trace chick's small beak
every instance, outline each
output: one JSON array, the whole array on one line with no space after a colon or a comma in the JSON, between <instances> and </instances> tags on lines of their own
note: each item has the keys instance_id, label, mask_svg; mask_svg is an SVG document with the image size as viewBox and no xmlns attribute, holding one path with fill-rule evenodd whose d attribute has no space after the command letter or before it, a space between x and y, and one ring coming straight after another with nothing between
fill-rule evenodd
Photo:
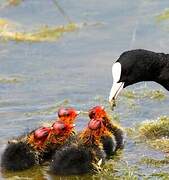
<instances>
[{"instance_id":1,"label":"chick's small beak","mask_svg":"<svg viewBox=\"0 0 169 180\"><path fill-rule=\"evenodd\" d=\"M78 116L81 112L82 111L76 111L76 113Z\"/></svg>"}]
</instances>

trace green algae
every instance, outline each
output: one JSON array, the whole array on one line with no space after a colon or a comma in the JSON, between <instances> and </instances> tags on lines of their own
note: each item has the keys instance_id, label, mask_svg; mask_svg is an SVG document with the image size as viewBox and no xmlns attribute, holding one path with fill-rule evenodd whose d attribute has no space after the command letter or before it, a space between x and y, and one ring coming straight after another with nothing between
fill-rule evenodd
<instances>
[{"instance_id":1,"label":"green algae","mask_svg":"<svg viewBox=\"0 0 169 180\"><path fill-rule=\"evenodd\" d=\"M4 76L0 76L0 84L14 84L19 83L23 80L19 77L11 76L8 77Z\"/></svg>"},{"instance_id":2,"label":"green algae","mask_svg":"<svg viewBox=\"0 0 169 180\"><path fill-rule=\"evenodd\" d=\"M149 91L146 91L143 93L143 97L149 97L150 99L157 100L162 100L166 99L166 96L164 91L160 90L153 90Z\"/></svg>"},{"instance_id":3,"label":"green algae","mask_svg":"<svg viewBox=\"0 0 169 180\"><path fill-rule=\"evenodd\" d=\"M78 29L78 25L74 23L68 23L70 24L53 27L50 27L46 25L41 27L38 29L34 31L30 32L19 32L14 30L12 31L7 30L9 29L3 28L0 31L0 36L1 40L9 41L24 42L34 42L55 41L62 37L64 33L73 32L77 30Z\"/></svg>"},{"instance_id":4,"label":"green algae","mask_svg":"<svg viewBox=\"0 0 169 180\"><path fill-rule=\"evenodd\" d=\"M16 172L10 171L6 171L2 172L2 175L4 179L11 180L16 180L20 179L24 180L28 179L27 180L31 179L30 180L34 179L38 180L45 179L44 174L43 175L44 168L37 166L35 166L27 170L21 171L14 171Z\"/></svg>"},{"instance_id":5,"label":"green algae","mask_svg":"<svg viewBox=\"0 0 169 180\"><path fill-rule=\"evenodd\" d=\"M158 180L167 180L169 176L169 173L165 172L161 172L157 173L152 173L149 177L148 179L152 179L152 178L156 177L156 180L158 177Z\"/></svg>"},{"instance_id":6,"label":"green algae","mask_svg":"<svg viewBox=\"0 0 169 180\"><path fill-rule=\"evenodd\" d=\"M4 18L0 18L0 34L3 30L5 30L3 31L8 30L12 28L16 27L17 23L14 22L8 19Z\"/></svg>"},{"instance_id":7,"label":"green algae","mask_svg":"<svg viewBox=\"0 0 169 180\"><path fill-rule=\"evenodd\" d=\"M139 130L140 137L141 136L145 137L149 139L154 139L166 137L169 137L169 117L165 116L163 116L157 119L158 120L146 121L142 123L141 124L138 130Z\"/></svg>"},{"instance_id":8,"label":"green algae","mask_svg":"<svg viewBox=\"0 0 169 180\"><path fill-rule=\"evenodd\" d=\"M162 139L148 140L147 141L147 142L151 147L166 153L168 154L169 152L169 139L167 138L160 138Z\"/></svg>"},{"instance_id":9,"label":"green algae","mask_svg":"<svg viewBox=\"0 0 169 180\"><path fill-rule=\"evenodd\" d=\"M166 21L164 20L169 20L169 9L165 9L163 12L156 16L156 18L157 22Z\"/></svg>"},{"instance_id":10,"label":"green algae","mask_svg":"<svg viewBox=\"0 0 169 180\"><path fill-rule=\"evenodd\" d=\"M169 117L165 116L162 116L155 120L147 121L142 122L141 124L134 128L131 128L127 129L127 131L128 135L134 139L135 139L136 142L144 142L148 144L149 146L153 148L161 151L167 153L169 153Z\"/></svg>"},{"instance_id":11,"label":"green algae","mask_svg":"<svg viewBox=\"0 0 169 180\"><path fill-rule=\"evenodd\" d=\"M129 99L133 99L138 97L138 96L135 91L129 90L125 90L122 92L122 96L128 98Z\"/></svg>"},{"instance_id":12,"label":"green algae","mask_svg":"<svg viewBox=\"0 0 169 180\"><path fill-rule=\"evenodd\" d=\"M103 168L99 174L93 176L94 179L100 178L101 179L105 179L122 180L138 180L140 175L139 175L138 171L138 167L134 165L135 166L129 166L127 162L125 161L119 161L116 159L112 159L107 162L106 163L103 167Z\"/></svg>"},{"instance_id":13,"label":"green algae","mask_svg":"<svg viewBox=\"0 0 169 180\"><path fill-rule=\"evenodd\" d=\"M146 157L142 157L140 160L139 164L144 164L151 167L155 167L160 168L161 166L165 166L165 165L169 164L169 157L165 157L164 159L156 159L145 156Z\"/></svg>"},{"instance_id":14,"label":"green algae","mask_svg":"<svg viewBox=\"0 0 169 180\"><path fill-rule=\"evenodd\" d=\"M144 90L137 92L136 92L133 90L125 90L121 95L121 96L126 98L129 99L137 99L148 98L154 100L162 100L166 99L166 95L164 91L160 90Z\"/></svg>"}]
</instances>

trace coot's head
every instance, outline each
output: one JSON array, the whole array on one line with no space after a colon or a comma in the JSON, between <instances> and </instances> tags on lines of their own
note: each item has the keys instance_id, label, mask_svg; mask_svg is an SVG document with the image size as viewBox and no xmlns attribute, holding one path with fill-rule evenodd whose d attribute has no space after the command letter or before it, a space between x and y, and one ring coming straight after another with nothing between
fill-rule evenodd
<instances>
[{"instance_id":1,"label":"coot's head","mask_svg":"<svg viewBox=\"0 0 169 180\"><path fill-rule=\"evenodd\" d=\"M60 120L66 123L70 124L74 123L75 118L79 115L80 111L75 110L77 109L71 108L63 108L63 107L59 109L58 112L58 116Z\"/></svg>"},{"instance_id":2,"label":"coot's head","mask_svg":"<svg viewBox=\"0 0 169 180\"><path fill-rule=\"evenodd\" d=\"M106 112L103 106L96 106L92 108L89 110L89 118L92 119L97 119L104 118L106 116Z\"/></svg>"},{"instance_id":3,"label":"coot's head","mask_svg":"<svg viewBox=\"0 0 169 180\"><path fill-rule=\"evenodd\" d=\"M164 79L163 74L166 74L165 71L166 62L166 55L161 53L157 53L150 51L139 49L135 50L127 51L121 54L117 61L113 64L112 68L113 84L110 93L109 97L109 101L113 106L115 100L119 94L122 90L124 88L130 85L143 81L154 81L159 83L164 86L166 86L166 83L164 83ZM168 78L169 80L169 75Z\"/></svg>"}]
</instances>

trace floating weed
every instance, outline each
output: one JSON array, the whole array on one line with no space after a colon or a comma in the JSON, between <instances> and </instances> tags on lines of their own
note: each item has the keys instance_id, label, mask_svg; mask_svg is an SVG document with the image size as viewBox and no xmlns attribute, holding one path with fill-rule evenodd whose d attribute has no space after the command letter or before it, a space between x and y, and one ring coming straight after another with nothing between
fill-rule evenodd
<instances>
[{"instance_id":1,"label":"floating weed","mask_svg":"<svg viewBox=\"0 0 169 180\"><path fill-rule=\"evenodd\" d=\"M150 179L154 178L152 179L156 178L157 179L158 177L158 180L167 180L169 176L169 173L165 172L160 172L158 173L153 173L147 178Z\"/></svg>"},{"instance_id":2,"label":"floating weed","mask_svg":"<svg viewBox=\"0 0 169 180\"><path fill-rule=\"evenodd\" d=\"M157 100L162 100L166 99L166 96L164 91L160 90L150 90L152 91L147 91L143 93L143 97L149 97L150 99Z\"/></svg>"},{"instance_id":3,"label":"floating weed","mask_svg":"<svg viewBox=\"0 0 169 180\"><path fill-rule=\"evenodd\" d=\"M140 175L139 174L137 170L138 170L137 166L129 166L127 162L118 162L115 160L109 160L103 167L102 171L96 175L93 176L94 179L98 179L97 178L101 179L105 179L122 180L138 180Z\"/></svg>"},{"instance_id":4,"label":"floating weed","mask_svg":"<svg viewBox=\"0 0 169 180\"><path fill-rule=\"evenodd\" d=\"M12 77L6 77L0 76L0 84L12 84L19 83L23 80L19 77L10 76Z\"/></svg>"},{"instance_id":5,"label":"floating weed","mask_svg":"<svg viewBox=\"0 0 169 180\"><path fill-rule=\"evenodd\" d=\"M11 27L14 27L16 24L11 21L7 19L4 19L0 18L0 32L1 32L5 29L7 29Z\"/></svg>"},{"instance_id":6,"label":"floating weed","mask_svg":"<svg viewBox=\"0 0 169 180\"><path fill-rule=\"evenodd\" d=\"M136 98L137 96L135 92L130 90L126 90L122 92L122 96L127 98L132 99Z\"/></svg>"},{"instance_id":7,"label":"floating weed","mask_svg":"<svg viewBox=\"0 0 169 180\"><path fill-rule=\"evenodd\" d=\"M133 99L129 99L126 101L125 102L130 110L136 110L138 107L136 104L135 100Z\"/></svg>"},{"instance_id":8,"label":"floating weed","mask_svg":"<svg viewBox=\"0 0 169 180\"><path fill-rule=\"evenodd\" d=\"M169 20L169 9L165 9L162 13L156 16L157 23L158 22L160 22L165 20Z\"/></svg>"},{"instance_id":9,"label":"floating weed","mask_svg":"<svg viewBox=\"0 0 169 180\"><path fill-rule=\"evenodd\" d=\"M155 100L162 100L166 99L166 95L164 91L160 90L150 90L146 91L148 90L141 91L136 93L135 91L127 90L125 90L124 92L123 90L122 97L124 97L128 99L136 99L149 98Z\"/></svg>"},{"instance_id":10,"label":"floating weed","mask_svg":"<svg viewBox=\"0 0 169 180\"><path fill-rule=\"evenodd\" d=\"M54 41L60 38L63 34L68 32L72 32L78 29L78 28L77 24L73 23L70 23L64 26L52 27L44 26L40 28L34 32L15 32L4 29L3 28L0 32L0 36L2 40L8 40L20 42L26 42L24 41L31 42L37 42L50 41Z\"/></svg>"},{"instance_id":11,"label":"floating weed","mask_svg":"<svg viewBox=\"0 0 169 180\"><path fill-rule=\"evenodd\" d=\"M157 167L158 168L165 165L169 164L169 157L167 157L164 159L156 159L148 157L145 157L141 158L141 159L139 163L140 164L144 164L151 167Z\"/></svg>"},{"instance_id":12,"label":"floating weed","mask_svg":"<svg viewBox=\"0 0 169 180\"><path fill-rule=\"evenodd\" d=\"M159 139L151 140L147 141L147 142L150 146L156 149L166 153L169 153L169 139L167 138L163 138Z\"/></svg>"},{"instance_id":13,"label":"floating weed","mask_svg":"<svg viewBox=\"0 0 169 180\"><path fill-rule=\"evenodd\" d=\"M158 120L146 121L142 123L141 124L138 130L140 135L149 139L155 139L164 137L168 137L169 135L169 117L165 116L163 116L157 119Z\"/></svg>"},{"instance_id":14,"label":"floating weed","mask_svg":"<svg viewBox=\"0 0 169 180\"><path fill-rule=\"evenodd\" d=\"M3 27L8 25L9 23L9 21L4 19L0 19L0 27L3 28Z\"/></svg>"},{"instance_id":15,"label":"floating weed","mask_svg":"<svg viewBox=\"0 0 169 180\"><path fill-rule=\"evenodd\" d=\"M111 115L113 121L119 122L120 121L120 117L118 113L113 113L112 117Z\"/></svg>"},{"instance_id":16,"label":"floating weed","mask_svg":"<svg viewBox=\"0 0 169 180\"><path fill-rule=\"evenodd\" d=\"M28 180L36 179L38 180L43 179L47 179L44 177L43 170L44 172L44 167L42 168L38 166L35 166L27 170L21 171L14 171L16 172L6 171L2 172L2 177L7 180L19 180L17 179Z\"/></svg>"},{"instance_id":17,"label":"floating weed","mask_svg":"<svg viewBox=\"0 0 169 180\"><path fill-rule=\"evenodd\" d=\"M142 137L146 143L150 145L152 147L159 150L164 152L169 153L169 117L165 116L162 116L156 120L148 121L141 123L141 124L138 128L139 136L142 140Z\"/></svg>"},{"instance_id":18,"label":"floating weed","mask_svg":"<svg viewBox=\"0 0 169 180\"><path fill-rule=\"evenodd\" d=\"M136 132L135 128L125 128L125 131L128 137L132 137L136 136Z\"/></svg>"}]
</instances>

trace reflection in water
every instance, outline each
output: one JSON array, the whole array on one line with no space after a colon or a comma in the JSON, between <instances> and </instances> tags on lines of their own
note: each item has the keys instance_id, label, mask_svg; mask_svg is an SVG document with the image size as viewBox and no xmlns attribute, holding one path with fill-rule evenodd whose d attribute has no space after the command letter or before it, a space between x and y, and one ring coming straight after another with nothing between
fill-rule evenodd
<instances>
[{"instance_id":1,"label":"reflection in water","mask_svg":"<svg viewBox=\"0 0 169 180\"><path fill-rule=\"evenodd\" d=\"M24 179L22 180L27 179L35 179L39 180L42 179L42 180L47 178L45 178L45 174L44 173L47 167L40 167L36 166L38 167L34 167L28 170L17 172L2 172L2 177L6 179Z\"/></svg>"}]
</instances>

